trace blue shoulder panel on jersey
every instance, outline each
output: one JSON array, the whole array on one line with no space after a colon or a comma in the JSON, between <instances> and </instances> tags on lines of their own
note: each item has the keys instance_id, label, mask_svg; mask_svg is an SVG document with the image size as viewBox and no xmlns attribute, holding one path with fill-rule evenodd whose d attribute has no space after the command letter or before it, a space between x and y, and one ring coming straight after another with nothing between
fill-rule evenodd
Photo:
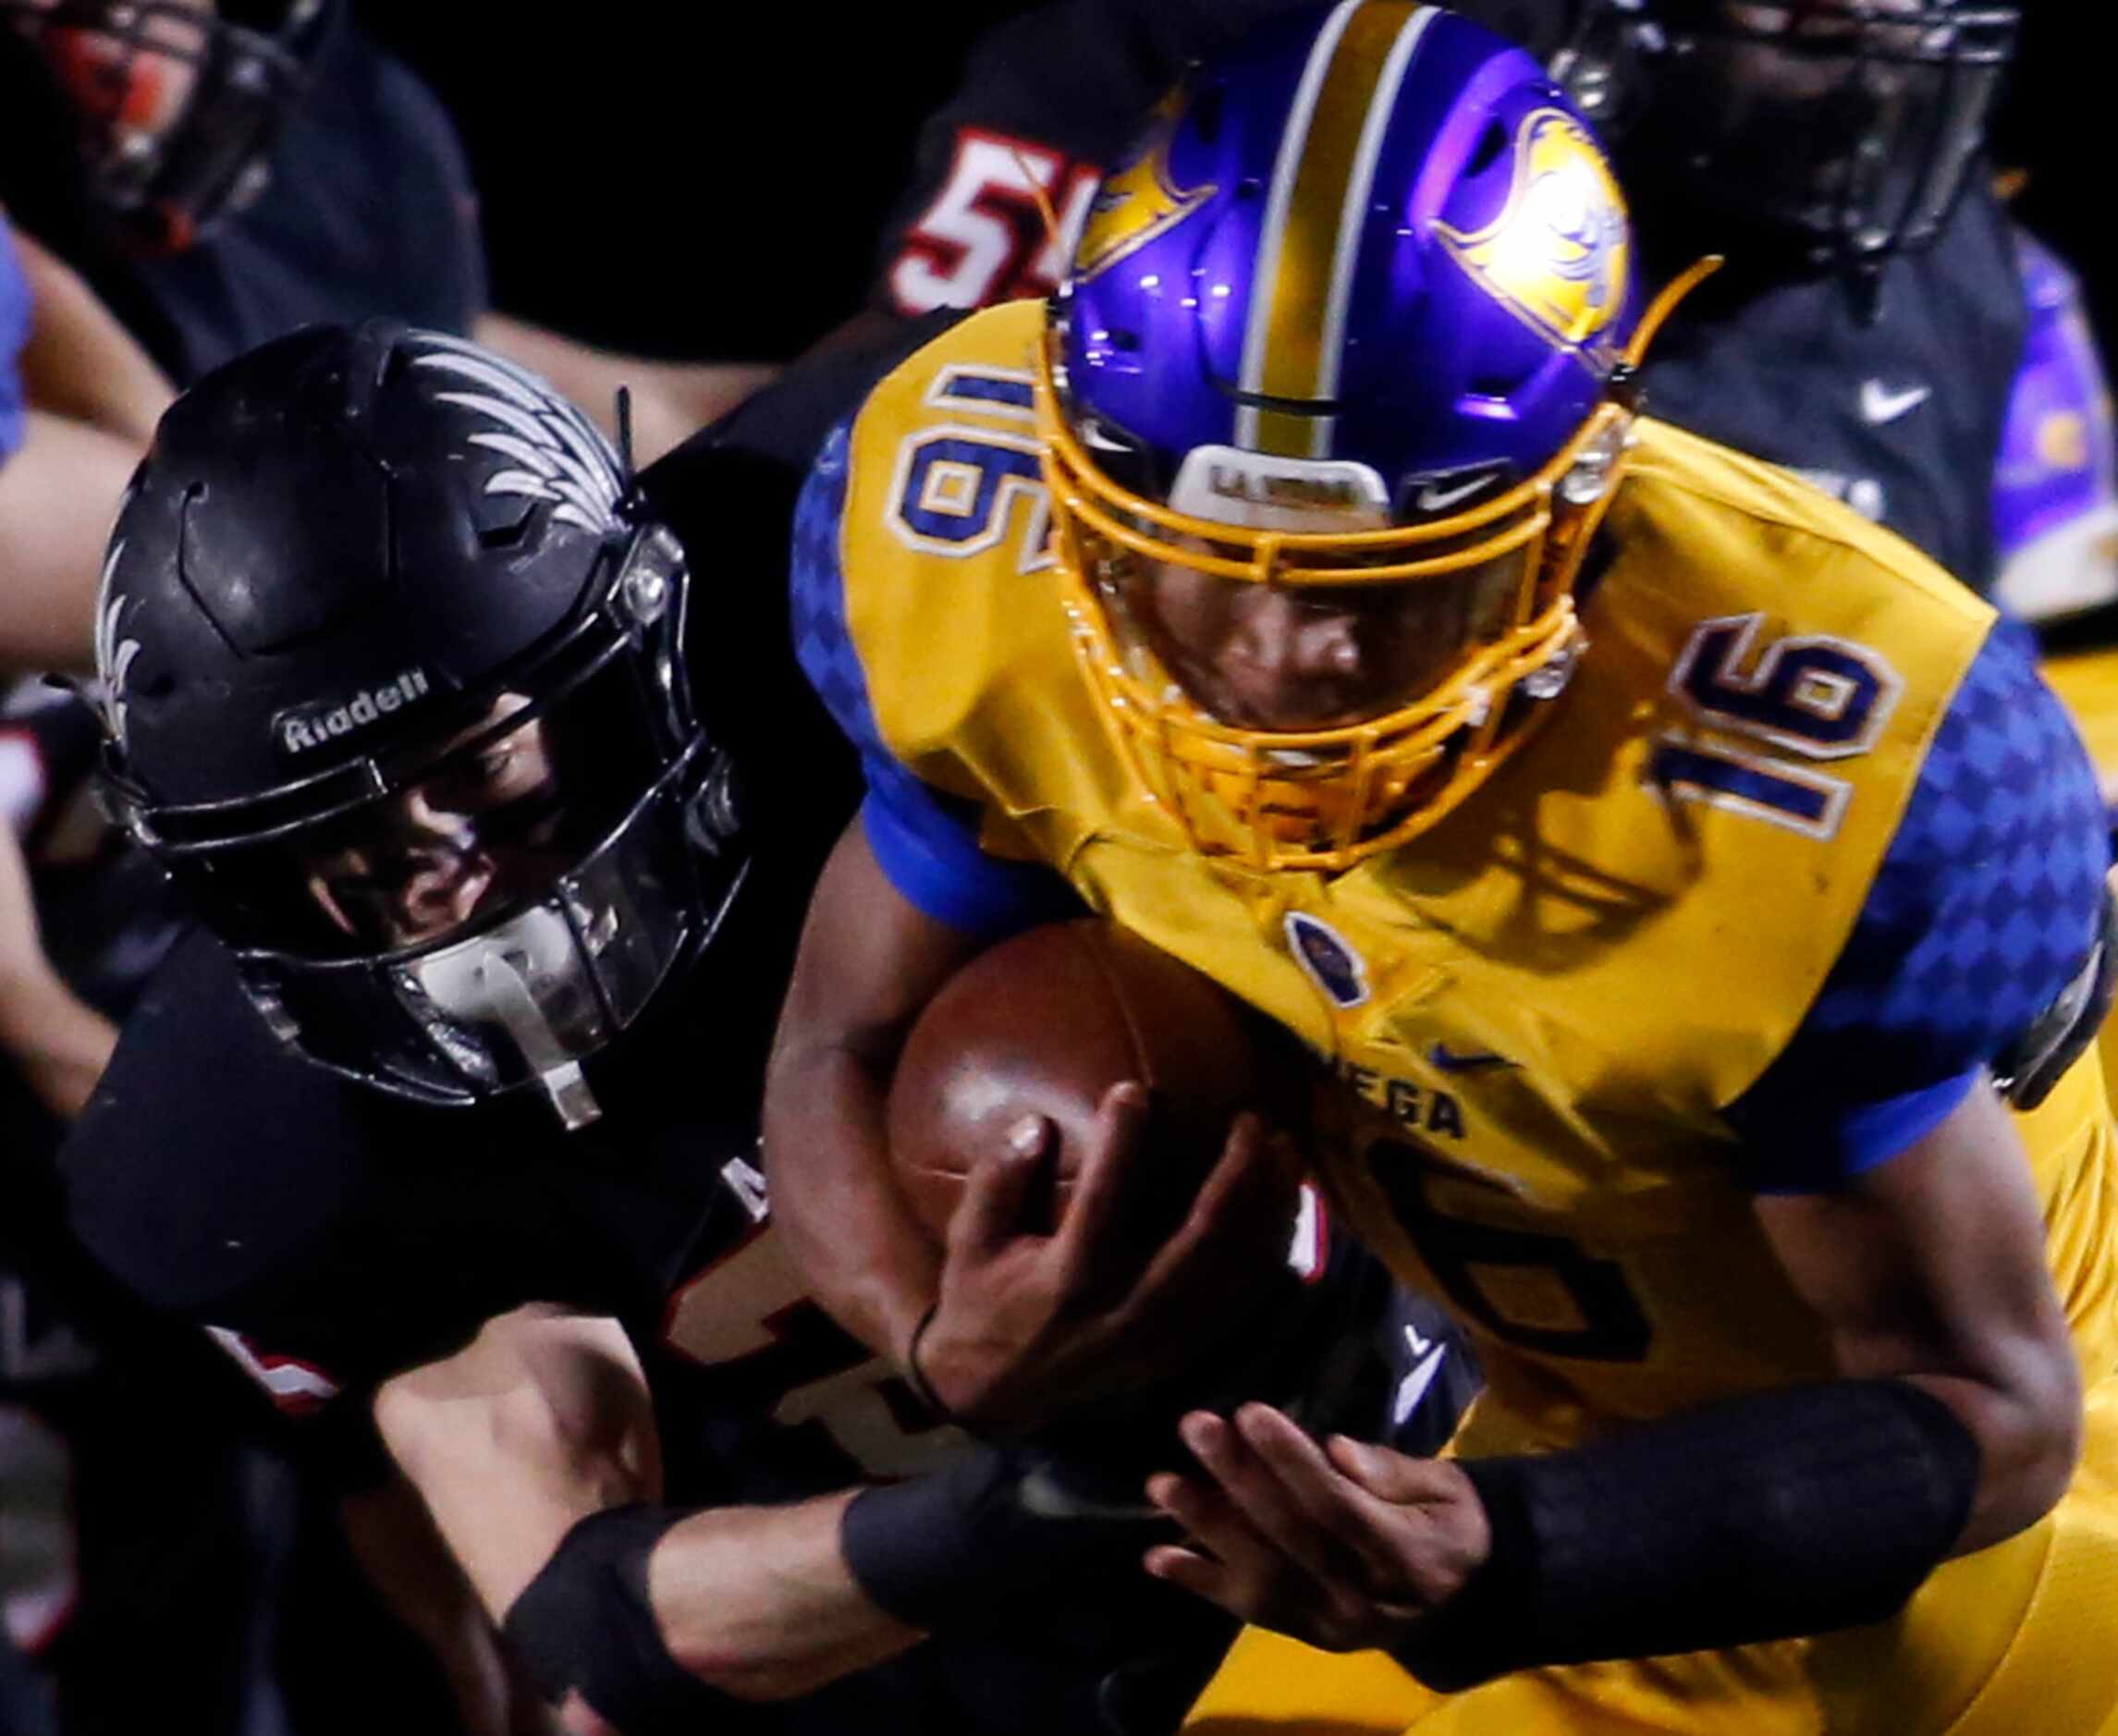
<instances>
[{"instance_id":1,"label":"blue shoulder panel on jersey","mask_svg":"<svg viewBox=\"0 0 2118 1736\"><path fill-rule=\"evenodd\" d=\"M0 462L4 462L21 444L24 416L23 392L18 367L18 356L28 336L31 311L31 292L18 263L5 220L0 218Z\"/></svg>"},{"instance_id":2,"label":"blue shoulder panel on jersey","mask_svg":"<svg viewBox=\"0 0 2118 1736\"><path fill-rule=\"evenodd\" d=\"M1952 702L1854 931L1805 1021L1786 1048L1728 1114L1747 1146L1752 1184L1769 1192L1825 1188L1899 1154L1939 1123L2082 969L2098 933L2100 897L2111 850L2096 779L2069 718L2038 678L2018 633L1990 633Z\"/></svg>"},{"instance_id":3,"label":"blue shoulder panel on jersey","mask_svg":"<svg viewBox=\"0 0 2118 1736\"><path fill-rule=\"evenodd\" d=\"M990 937L1080 911L1063 880L1043 865L1004 861L986 854L977 845L977 816L972 805L924 784L888 750L875 723L859 655L847 625L839 542L849 476L850 419L827 434L795 507L790 590L797 659L827 709L861 753L869 793L862 810L863 825L877 862L902 897L937 922Z\"/></svg>"}]
</instances>

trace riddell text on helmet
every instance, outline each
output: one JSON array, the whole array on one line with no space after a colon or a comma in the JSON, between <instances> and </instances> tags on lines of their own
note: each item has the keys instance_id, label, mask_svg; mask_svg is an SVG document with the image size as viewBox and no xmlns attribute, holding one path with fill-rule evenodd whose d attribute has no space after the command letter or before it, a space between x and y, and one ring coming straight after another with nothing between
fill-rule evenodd
<instances>
[{"instance_id":1,"label":"riddell text on helmet","mask_svg":"<svg viewBox=\"0 0 2118 1736\"><path fill-rule=\"evenodd\" d=\"M414 666L376 688L360 691L346 700L304 705L281 712L274 720L273 727L279 750L288 754L300 754L373 723L425 695L431 687L424 669Z\"/></svg>"}]
</instances>

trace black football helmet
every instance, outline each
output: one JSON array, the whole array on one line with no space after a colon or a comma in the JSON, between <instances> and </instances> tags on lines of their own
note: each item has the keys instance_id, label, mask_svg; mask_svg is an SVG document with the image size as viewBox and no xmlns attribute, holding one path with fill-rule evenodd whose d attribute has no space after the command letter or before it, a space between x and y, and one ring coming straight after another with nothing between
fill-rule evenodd
<instances>
[{"instance_id":1,"label":"black football helmet","mask_svg":"<svg viewBox=\"0 0 2118 1736\"><path fill-rule=\"evenodd\" d=\"M129 239L154 251L178 251L262 190L280 132L305 91L312 64L340 0L0 0L0 34L13 34L23 51L0 57L0 104L18 109L16 148L23 114L43 121L41 142L74 133L91 201Z\"/></svg>"},{"instance_id":2,"label":"black football helmet","mask_svg":"<svg viewBox=\"0 0 2118 1736\"><path fill-rule=\"evenodd\" d=\"M232 948L251 996L278 1035L317 1063L428 1104L470 1105L520 1086L539 1086L569 1128L599 1112L579 1063L624 1031L714 934L747 865L731 765L697 716L683 654L688 568L675 537L645 513L623 463L588 421L533 376L465 340L377 321L355 329L313 326L251 351L199 381L166 413L116 523L96 615L106 784L116 810Z\"/></svg>"},{"instance_id":3,"label":"black football helmet","mask_svg":"<svg viewBox=\"0 0 2118 1736\"><path fill-rule=\"evenodd\" d=\"M1664 182L1702 207L1794 242L1814 263L1871 269L1898 250L1927 245L1941 232L1972 173L2017 42L2022 6L1990 0L1583 0L1568 41L1552 62L1555 74L1615 145L1630 183Z\"/></svg>"}]
</instances>

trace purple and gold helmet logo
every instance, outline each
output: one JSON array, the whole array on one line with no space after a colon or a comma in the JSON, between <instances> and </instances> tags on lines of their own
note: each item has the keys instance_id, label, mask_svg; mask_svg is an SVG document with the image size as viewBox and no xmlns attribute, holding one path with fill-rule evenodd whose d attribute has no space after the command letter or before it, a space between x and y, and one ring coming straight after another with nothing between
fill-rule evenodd
<instances>
[{"instance_id":1,"label":"purple and gold helmet logo","mask_svg":"<svg viewBox=\"0 0 2118 1736\"><path fill-rule=\"evenodd\" d=\"M1169 93L1154 110L1151 128L1135 153L1106 177L1091 203L1087 219L1075 252L1073 276L1076 282L1089 281L1173 228L1211 198L1218 189L1211 183L1182 190L1171 181L1169 166L1169 149L1185 104L1181 88Z\"/></svg>"},{"instance_id":2,"label":"purple and gold helmet logo","mask_svg":"<svg viewBox=\"0 0 2118 1736\"><path fill-rule=\"evenodd\" d=\"M1467 233L1438 220L1435 228L1453 257L1488 293L1556 346L1593 355L1609 350L1610 335L1626 306L1631 261L1625 201L1595 139L1578 119L1562 110L1546 107L1527 116L1516 136L1512 183L1501 214L1486 227Z\"/></svg>"}]
</instances>

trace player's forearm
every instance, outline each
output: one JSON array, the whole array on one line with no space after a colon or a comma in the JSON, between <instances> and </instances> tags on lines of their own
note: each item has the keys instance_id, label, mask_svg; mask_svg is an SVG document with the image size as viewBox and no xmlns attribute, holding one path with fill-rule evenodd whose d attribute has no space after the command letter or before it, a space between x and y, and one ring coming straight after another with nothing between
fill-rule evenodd
<instances>
[{"instance_id":1,"label":"player's forearm","mask_svg":"<svg viewBox=\"0 0 2118 1736\"><path fill-rule=\"evenodd\" d=\"M75 996L56 976L43 971L18 974L0 969L0 1045L46 1107L64 1120L73 1120L85 1106L115 1047L117 1033L110 1021Z\"/></svg>"},{"instance_id":2,"label":"player's forearm","mask_svg":"<svg viewBox=\"0 0 2118 1736\"><path fill-rule=\"evenodd\" d=\"M613 373L631 383L634 393L634 439L636 461L645 465L675 447L700 429L717 421L777 378L780 371L776 364L739 362L653 362L631 357L609 357Z\"/></svg>"},{"instance_id":3,"label":"player's forearm","mask_svg":"<svg viewBox=\"0 0 2118 1736\"><path fill-rule=\"evenodd\" d=\"M632 395L633 458L644 467L698 430L729 411L777 375L777 366L754 363L671 362L599 349L569 336L503 314L487 314L477 324L478 340L540 375L593 418L606 434L615 435L615 397L621 385Z\"/></svg>"},{"instance_id":4,"label":"player's forearm","mask_svg":"<svg viewBox=\"0 0 2118 1736\"><path fill-rule=\"evenodd\" d=\"M687 1516L667 1534L648 1560L648 1584L653 1610L671 1656L707 1685L740 1700L768 1701L792 1698L903 1651L923 1636L876 1608L854 1583L839 1545L842 1515L856 1492L850 1489L788 1507L711 1509Z\"/></svg>"},{"instance_id":5,"label":"player's forearm","mask_svg":"<svg viewBox=\"0 0 2118 1736\"><path fill-rule=\"evenodd\" d=\"M2080 1453L2083 1424L2078 1370L2071 1356L2029 1358L2021 1376L2003 1388L1954 1376L1909 1376L1906 1381L1947 1405L1977 1442L1981 1457L1969 1516L1951 1553L1965 1556L2000 1542L2037 1522L2059 1501L2074 1473Z\"/></svg>"},{"instance_id":6,"label":"player's forearm","mask_svg":"<svg viewBox=\"0 0 2118 1736\"><path fill-rule=\"evenodd\" d=\"M850 1331L881 1352L901 1358L937 1287L939 1256L900 1197L892 1176L886 1129L888 1089L907 1035L937 989L981 945L976 939L925 916L900 896L874 857L863 822L856 817L834 849L814 894L768 1067L763 1115L764 1150L775 1218L820 1302Z\"/></svg>"},{"instance_id":7,"label":"player's forearm","mask_svg":"<svg viewBox=\"0 0 2118 1736\"><path fill-rule=\"evenodd\" d=\"M174 397L170 382L76 272L18 230L12 237L32 292L33 324L20 363L31 405L84 422L141 446L152 437L159 417Z\"/></svg>"},{"instance_id":8,"label":"player's forearm","mask_svg":"<svg viewBox=\"0 0 2118 1736\"><path fill-rule=\"evenodd\" d=\"M1979 1473L1977 1444L1949 1407L1904 1379L1849 1379L1770 1390L1631 1427L1566 1451L1439 1462L1337 1438L1321 1446L1284 1415L1260 1404L1242 1407L1231 1420L1194 1412L1180 1432L1211 1485L1170 1473L1150 1479L1150 1497L1190 1534L1183 1545L1150 1550L1146 1568L1243 1617L1335 1651L1385 1648L1426 1685L1452 1693L1512 1671L1752 1644L1873 1624L1895 1614L1959 1543Z\"/></svg>"},{"instance_id":9,"label":"player's forearm","mask_svg":"<svg viewBox=\"0 0 2118 1736\"><path fill-rule=\"evenodd\" d=\"M1544 1456L1464 1461L1488 1523L1487 1555L1460 1589L1391 1650L1429 1685L1456 1689L1508 1669L1731 1646L1832 1631L1888 1619L1958 1546L1979 1474L1977 1444L1952 1410L1905 1381L1848 1380L1761 1394L1643 1425L1588 1447Z\"/></svg>"},{"instance_id":10,"label":"player's forearm","mask_svg":"<svg viewBox=\"0 0 2118 1736\"><path fill-rule=\"evenodd\" d=\"M657 1443L645 1382L623 1329L614 1321L533 1304L490 1323L457 1355L392 1378L375 1396L374 1417L384 1443L431 1513L435 1527L493 1619L499 1621L580 1519L617 1504L655 1499L662 1490Z\"/></svg>"},{"instance_id":11,"label":"player's forearm","mask_svg":"<svg viewBox=\"0 0 2118 1736\"><path fill-rule=\"evenodd\" d=\"M424 1643L447 1683L464 1736L515 1736L553 1728L525 1685L517 1683L500 1646L496 1628L458 1563L451 1559L416 1492L399 1476L378 1487L349 1493L341 1501L341 1517L354 1558L390 1611Z\"/></svg>"},{"instance_id":12,"label":"player's forearm","mask_svg":"<svg viewBox=\"0 0 2118 1736\"><path fill-rule=\"evenodd\" d=\"M576 1523L508 1611L503 1630L549 1705L564 1709L569 1728L634 1730L708 1729L727 1720L731 1705L794 1698L916 1644L921 1632L884 1613L853 1579L839 1541L843 1516L855 1496L843 1492L785 1506L692 1510L636 1502L590 1514Z\"/></svg>"},{"instance_id":13,"label":"player's forearm","mask_svg":"<svg viewBox=\"0 0 2118 1736\"><path fill-rule=\"evenodd\" d=\"M2063 1309L2045 1266L2043 1213L2013 1119L1998 1094L1979 1088L1914 1147L1828 1193L1760 1196L1757 1219L1796 1289L1827 1326L1837 1370L1853 1380L1899 1380L1943 1404L1977 1446L1978 1473L1966 1523L1952 1553L1980 1549L2033 1523L2058 1499L2075 1468L2082 1424L2080 1375Z\"/></svg>"},{"instance_id":14,"label":"player's forearm","mask_svg":"<svg viewBox=\"0 0 2118 1736\"><path fill-rule=\"evenodd\" d=\"M29 414L24 444L0 470L0 668L87 672L93 668L94 600L106 536L139 454L139 446L103 429L34 409Z\"/></svg>"},{"instance_id":15,"label":"player's forearm","mask_svg":"<svg viewBox=\"0 0 2118 1736\"><path fill-rule=\"evenodd\" d=\"M1137 1473L1122 1461L1111 1467L1027 1447L969 1449L924 1476L781 1507L721 1509L680 1516L654 1545L644 1576L659 1633L671 1655L697 1679L723 1693L752 1702L795 1697L904 1650L928 1633L973 1635L1008 1630L1040 1609L1091 1599L1117 1576L1131 1574L1144 1539L1161 1531L1158 1517L1139 1502Z\"/></svg>"},{"instance_id":16,"label":"player's forearm","mask_svg":"<svg viewBox=\"0 0 2118 1736\"><path fill-rule=\"evenodd\" d=\"M883 1354L901 1357L921 1317L935 1298L939 1253L910 1216L891 1180L885 1127L888 1073L875 1060L826 1042L784 1045L776 1055L765 1098L764 1151L777 1231L789 1243L818 1300L847 1329Z\"/></svg>"}]
</instances>

